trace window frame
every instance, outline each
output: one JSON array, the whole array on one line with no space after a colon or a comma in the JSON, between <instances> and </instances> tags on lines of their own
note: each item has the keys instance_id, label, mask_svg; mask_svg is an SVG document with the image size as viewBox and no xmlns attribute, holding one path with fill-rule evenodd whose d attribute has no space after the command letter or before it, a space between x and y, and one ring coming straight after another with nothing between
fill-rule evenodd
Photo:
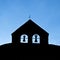
<instances>
[{"instance_id":1,"label":"window frame","mask_svg":"<svg viewBox=\"0 0 60 60\"><path fill-rule=\"evenodd\" d=\"M35 44L40 44L40 35L36 34L35 33L32 37L32 43ZM38 39L36 43L35 40L35 35L37 35L37 39Z\"/></svg>"},{"instance_id":2,"label":"window frame","mask_svg":"<svg viewBox=\"0 0 60 60\"><path fill-rule=\"evenodd\" d=\"M22 34L20 37L20 43L28 43L28 35L26 34ZM23 41L24 37L25 35L25 41Z\"/></svg>"}]
</instances>

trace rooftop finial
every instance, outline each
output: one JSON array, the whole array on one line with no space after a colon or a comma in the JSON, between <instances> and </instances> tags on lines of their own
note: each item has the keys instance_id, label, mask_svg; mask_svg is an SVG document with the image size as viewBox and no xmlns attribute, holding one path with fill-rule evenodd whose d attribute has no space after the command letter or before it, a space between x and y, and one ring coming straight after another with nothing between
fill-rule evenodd
<instances>
[{"instance_id":1,"label":"rooftop finial","mask_svg":"<svg viewBox=\"0 0 60 60\"><path fill-rule=\"evenodd\" d=\"M29 15L29 19L31 19L31 15Z\"/></svg>"}]
</instances>

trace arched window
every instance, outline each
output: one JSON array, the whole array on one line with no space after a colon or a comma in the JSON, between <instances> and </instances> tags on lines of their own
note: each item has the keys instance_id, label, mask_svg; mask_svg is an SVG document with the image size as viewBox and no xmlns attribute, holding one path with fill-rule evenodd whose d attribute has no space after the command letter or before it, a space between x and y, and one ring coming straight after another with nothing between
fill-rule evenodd
<instances>
[{"instance_id":1,"label":"arched window","mask_svg":"<svg viewBox=\"0 0 60 60\"><path fill-rule=\"evenodd\" d=\"M28 43L28 36L26 34L22 34L24 35L21 35L20 42L23 43Z\"/></svg>"},{"instance_id":2,"label":"arched window","mask_svg":"<svg viewBox=\"0 0 60 60\"><path fill-rule=\"evenodd\" d=\"M40 44L40 36L38 34L34 34L32 37L32 43Z\"/></svg>"}]
</instances>

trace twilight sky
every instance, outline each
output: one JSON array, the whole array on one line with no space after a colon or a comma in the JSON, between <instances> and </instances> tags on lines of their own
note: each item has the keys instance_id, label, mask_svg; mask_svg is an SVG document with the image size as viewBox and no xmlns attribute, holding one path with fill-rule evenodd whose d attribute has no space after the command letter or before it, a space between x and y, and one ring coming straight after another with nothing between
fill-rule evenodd
<instances>
[{"instance_id":1,"label":"twilight sky","mask_svg":"<svg viewBox=\"0 0 60 60\"><path fill-rule=\"evenodd\" d=\"M11 38L11 33L13 32L19 27L27 21L28 21L29 17L29 15L31 15L31 19L44 29L49 33L49 44L51 44L60 45L60 0L0 0L0 45L8 43L11 43L12 39Z\"/></svg>"}]
</instances>

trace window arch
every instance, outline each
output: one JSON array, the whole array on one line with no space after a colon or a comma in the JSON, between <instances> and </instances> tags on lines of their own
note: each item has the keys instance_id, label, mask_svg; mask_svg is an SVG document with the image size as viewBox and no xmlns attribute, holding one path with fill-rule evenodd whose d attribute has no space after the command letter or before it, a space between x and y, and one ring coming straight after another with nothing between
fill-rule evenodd
<instances>
[{"instance_id":1,"label":"window arch","mask_svg":"<svg viewBox=\"0 0 60 60\"><path fill-rule=\"evenodd\" d=\"M40 36L38 34L34 34L32 37L32 43L40 44Z\"/></svg>"},{"instance_id":2,"label":"window arch","mask_svg":"<svg viewBox=\"0 0 60 60\"><path fill-rule=\"evenodd\" d=\"M24 34L22 35L21 35L20 39L20 43L28 43L28 35Z\"/></svg>"}]
</instances>

